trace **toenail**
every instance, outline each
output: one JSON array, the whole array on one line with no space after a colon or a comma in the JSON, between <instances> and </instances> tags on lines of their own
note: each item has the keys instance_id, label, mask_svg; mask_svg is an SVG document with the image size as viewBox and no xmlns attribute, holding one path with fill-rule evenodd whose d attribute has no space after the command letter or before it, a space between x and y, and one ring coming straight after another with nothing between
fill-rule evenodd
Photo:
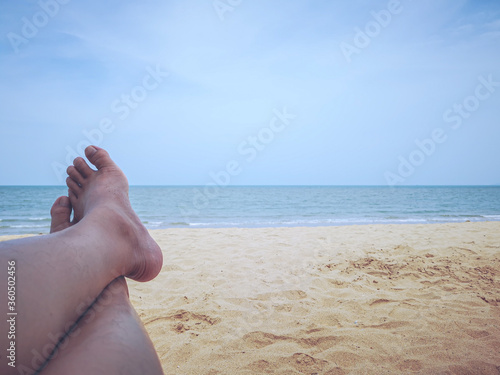
<instances>
[{"instance_id":1,"label":"toenail","mask_svg":"<svg viewBox=\"0 0 500 375\"><path fill-rule=\"evenodd\" d=\"M97 153L97 149L93 146L88 146L86 150L86 153L88 157L91 157L96 151Z\"/></svg>"},{"instance_id":2,"label":"toenail","mask_svg":"<svg viewBox=\"0 0 500 375\"><path fill-rule=\"evenodd\" d=\"M64 199L60 199L58 203L59 206L66 207L70 207L70 202L68 200Z\"/></svg>"}]
</instances>

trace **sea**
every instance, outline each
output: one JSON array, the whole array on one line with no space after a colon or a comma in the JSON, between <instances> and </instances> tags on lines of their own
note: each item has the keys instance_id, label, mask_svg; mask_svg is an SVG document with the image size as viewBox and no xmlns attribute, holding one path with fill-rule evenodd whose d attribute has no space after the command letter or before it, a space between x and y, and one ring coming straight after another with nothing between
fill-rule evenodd
<instances>
[{"instance_id":1,"label":"sea","mask_svg":"<svg viewBox=\"0 0 500 375\"><path fill-rule=\"evenodd\" d=\"M424 224L489 221L500 221L500 186L404 186L398 187L376 186L225 186L208 185L204 186L132 186L129 193L132 206L148 229L177 228L256 227L334 226L376 224ZM65 186L0 186L0 235L48 233L50 228L50 208L55 198L68 192Z\"/></svg>"}]
</instances>

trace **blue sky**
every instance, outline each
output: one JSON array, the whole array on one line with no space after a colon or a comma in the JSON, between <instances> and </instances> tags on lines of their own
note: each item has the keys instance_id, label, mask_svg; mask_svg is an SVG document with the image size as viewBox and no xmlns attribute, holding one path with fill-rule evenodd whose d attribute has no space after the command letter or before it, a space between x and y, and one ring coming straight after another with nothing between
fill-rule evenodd
<instances>
[{"instance_id":1,"label":"blue sky","mask_svg":"<svg viewBox=\"0 0 500 375\"><path fill-rule=\"evenodd\" d=\"M496 1L437 0L345 1L265 0L111 1L79 1L71 0L12 1L0 0L1 39L0 184L62 184L67 162L90 140L108 149L127 174L132 185L199 184L213 183L237 185L256 184L408 185L429 184L500 184L500 3Z\"/></svg>"}]
</instances>

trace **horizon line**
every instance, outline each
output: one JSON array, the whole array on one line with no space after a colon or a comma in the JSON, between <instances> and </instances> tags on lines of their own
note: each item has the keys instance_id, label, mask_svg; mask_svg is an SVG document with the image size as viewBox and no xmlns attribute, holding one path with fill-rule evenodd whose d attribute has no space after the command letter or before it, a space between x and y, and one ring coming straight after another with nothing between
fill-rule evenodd
<instances>
[{"instance_id":1,"label":"horizon line","mask_svg":"<svg viewBox=\"0 0 500 375\"><path fill-rule=\"evenodd\" d=\"M229 185L207 184L130 184L129 187L195 187L216 186L221 188L240 187L385 187L389 188L408 187L500 187L500 184L430 184L398 185L391 186L385 184L381 185L375 184L299 184L249 184L235 185L227 184ZM0 187L66 187L66 185L60 184L62 185L43 184L39 185L31 184L27 185L19 184L0 184Z\"/></svg>"}]
</instances>

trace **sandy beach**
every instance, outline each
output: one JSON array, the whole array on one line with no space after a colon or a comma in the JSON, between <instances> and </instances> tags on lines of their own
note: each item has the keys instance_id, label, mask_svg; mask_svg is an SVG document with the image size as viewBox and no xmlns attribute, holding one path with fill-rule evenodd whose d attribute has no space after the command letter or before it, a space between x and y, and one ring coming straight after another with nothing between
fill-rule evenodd
<instances>
[{"instance_id":1,"label":"sandy beach","mask_svg":"<svg viewBox=\"0 0 500 375\"><path fill-rule=\"evenodd\" d=\"M156 280L144 284L129 282L131 299L154 343L166 374L410 374L500 374L500 221L452 224L348 226L295 228L219 229L171 229L151 231L164 253L164 267Z\"/></svg>"}]
</instances>

